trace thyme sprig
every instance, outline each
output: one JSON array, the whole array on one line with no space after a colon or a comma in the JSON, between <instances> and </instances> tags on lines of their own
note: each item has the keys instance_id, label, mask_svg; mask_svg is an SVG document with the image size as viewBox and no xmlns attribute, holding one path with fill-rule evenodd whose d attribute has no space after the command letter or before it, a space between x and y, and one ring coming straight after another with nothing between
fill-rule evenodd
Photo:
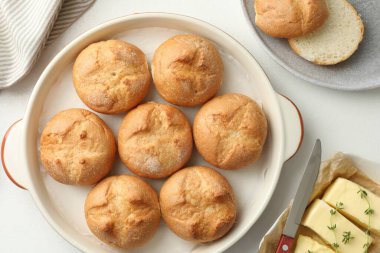
<instances>
[{"instance_id":1,"label":"thyme sprig","mask_svg":"<svg viewBox=\"0 0 380 253\"><path fill-rule=\"evenodd\" d=\"M332 217L336 215L337 211L340 210L344 209L343 204L342 202L337 202L334 209L330 209L330 225L326 227L333 232L335 239L335 243L334 241L333 246L336 252L337 252L337 250L340 246L338 242L337 235L336 236L336 231L337 225L332 221Z\"/></svg>"},{"instance_id":2,"label":"thyme sprig","mask_svg":"<svg viewBox=\"0 0 380 253\"><path fill-rule=\"evenodd\" d=\"M367 209L363 212L368 216L367 231L366 229L367 240L365 244L363 245L364 253L369 253L370 242L370 238L371 232L370 233L371 225L371 217L375 212L376 211L372 208L370 203L368 199L368 193L364 190L360 188L359 189L357 193L360 195L361 199L364 199L367 203Z\"/></svg>"}]
</instances>

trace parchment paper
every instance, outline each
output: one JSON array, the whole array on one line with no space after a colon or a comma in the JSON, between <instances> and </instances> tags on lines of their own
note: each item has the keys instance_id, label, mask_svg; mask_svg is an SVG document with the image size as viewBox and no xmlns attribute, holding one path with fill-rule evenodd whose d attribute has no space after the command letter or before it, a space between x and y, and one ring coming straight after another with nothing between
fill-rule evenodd
<instances>
[{"instance_id":1,"label":"parchment paper","mask_svg":"<svg viewBox=\"0 0 380 253\"><path fill-rule=\"evenodd\" d=\"M380 184L374 181L367 176L360 169L356 167L351 159L343 153L337 153L334 157L322 163L320 171L310 201L311 202L315 199L321 197L330 184L337 178L340 177L348 179L362 186L380 197ZM279 239L282 233L290 209L290 205L281 215L276 222L273 228L270 232L265 235L259 249L258 253L275 253ZM375 235L372 233L372 237L374 240L370 249L370 253L380 253L380 237ZM300 226L298 233L309 236L318 241L322 242L320 238L312 231L306 227Z\"/></svg>"}]
</instances>

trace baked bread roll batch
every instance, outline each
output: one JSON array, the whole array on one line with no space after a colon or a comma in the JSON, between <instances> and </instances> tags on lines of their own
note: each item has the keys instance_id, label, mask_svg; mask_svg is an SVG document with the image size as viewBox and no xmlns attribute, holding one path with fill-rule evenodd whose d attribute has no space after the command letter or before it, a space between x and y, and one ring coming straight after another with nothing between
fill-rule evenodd
<instances>
[{"instance_id":1,"label":"baked bread roll batch","mask_svg":"<svg viewBox=\"0 0 380 253\"><path fill-rule=\"evenodd\" d=\"M183 169L190 159L193 152L192 126L181 109L172 105L153 102L141 103L149 90L150 76L147 60L143 52L134 45L118 40L109 40L91 44L78 55L73 68L73 81L78 95L87 106L99 113L116 114L128 111L119 127L118 138L118 152L123 163L132 172L141 177L152 179L168 178L161 189L159 201L156 191L139 177L126 175L113 176L105 178L112 168L116 151L114 135L106 123L93 113L83 109L71 109L59 113L46 125L41 137L41 161L48 173L55 179L63 184L90 185L99 182L89 193L85 202L85 217L89 228L96 237L112 246L128 249L140 246L152 238L160 223L161 212L165 222L174 233L183 239L195 242L209 242L219 239L229 232L238 217L237 201L231 186L226 178L215 170L204 166L194 166ZM153 77L157 91L167 102L181 106L200 106L193 128L196 147L206 161L220 169L239 169L259 160L267 135L267 122L263 111L258 104L249 97L239 94L227 94L215 97L222 84L224 69L221 57L216 47L208 40L198 35L176 35L165 42L155 51L152 63Z\"/></svg>"}]
</instances>

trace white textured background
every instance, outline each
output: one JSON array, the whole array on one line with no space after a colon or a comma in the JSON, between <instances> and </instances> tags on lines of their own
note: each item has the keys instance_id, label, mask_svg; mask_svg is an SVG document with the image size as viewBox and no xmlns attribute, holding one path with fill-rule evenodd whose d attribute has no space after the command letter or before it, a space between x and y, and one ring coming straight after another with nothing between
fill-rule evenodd
<instances>
[{"instance_id":1,"label":"white textured background","mask_svg":"<svg viewBox=\"0 0 380 253\"><path fill-rule=\"evenodd\" d=\"M32 72L21 82L6 90L0 90L0 135L2 136L10 124L23 117L26 105L32 89L39 75L50 60L67 44L77 36L98 24L113 18L138 12L155 11L178 13L195 17L209 22L224 30L243 44L254 56L262 66L271 80L276 91L289 97L298 105L303 116L305 127L305 135L304 142L298 154L284 165L280 181L272 199L262 217L240 241L226 252L231 253L241 253L256 252L260 239L276 218L286 206L294 194L297 183L311 147L315 138L321 138L323 145L323 157L328 158L337 151L352 153L374 161L380 162L380 89L369 91L351 93L331 90L314 86L291 75L272 60L264 51L258 40L252 32L248 22L245 17L239 0L160 0L141 0L137 1L127 0L97 0L93 6L71 27L51 45L45 50ZM75 253L79 251L62 239L46 222L36 207L27 191L23 191L12 185L1 169L0 174L0 253L27 252L34 252Z\"/></svg>"}]
</instances>

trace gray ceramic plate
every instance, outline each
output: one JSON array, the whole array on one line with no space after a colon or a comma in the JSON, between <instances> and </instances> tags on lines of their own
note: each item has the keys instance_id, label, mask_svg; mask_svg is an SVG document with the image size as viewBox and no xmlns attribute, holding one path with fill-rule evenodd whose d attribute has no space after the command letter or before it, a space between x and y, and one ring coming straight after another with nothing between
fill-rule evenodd
<instances>
[{"instance_id":1,"label":"gray ceramic plate","mask_svg":"<svg viewBox=\"0 0 380 253\"><path fill-rule=\"evenodd\" d=\"M253 0L242 0L242 5L245 10L246 16L251 23L254 30L262 42L268 53L281 65L286 69L295 75L317 85L343 90L362 90L380 87L380 21L379 17L380 9L380 0L349 0L360 14L365 26L365 33L364 38L357 51L347 60L339 64L332 66L321 66L315 65L305 60L294 53L288 44L287 40L274 38L262 33L255 24L255 13L253 5Z\"/></svg>"}]
</instances>

